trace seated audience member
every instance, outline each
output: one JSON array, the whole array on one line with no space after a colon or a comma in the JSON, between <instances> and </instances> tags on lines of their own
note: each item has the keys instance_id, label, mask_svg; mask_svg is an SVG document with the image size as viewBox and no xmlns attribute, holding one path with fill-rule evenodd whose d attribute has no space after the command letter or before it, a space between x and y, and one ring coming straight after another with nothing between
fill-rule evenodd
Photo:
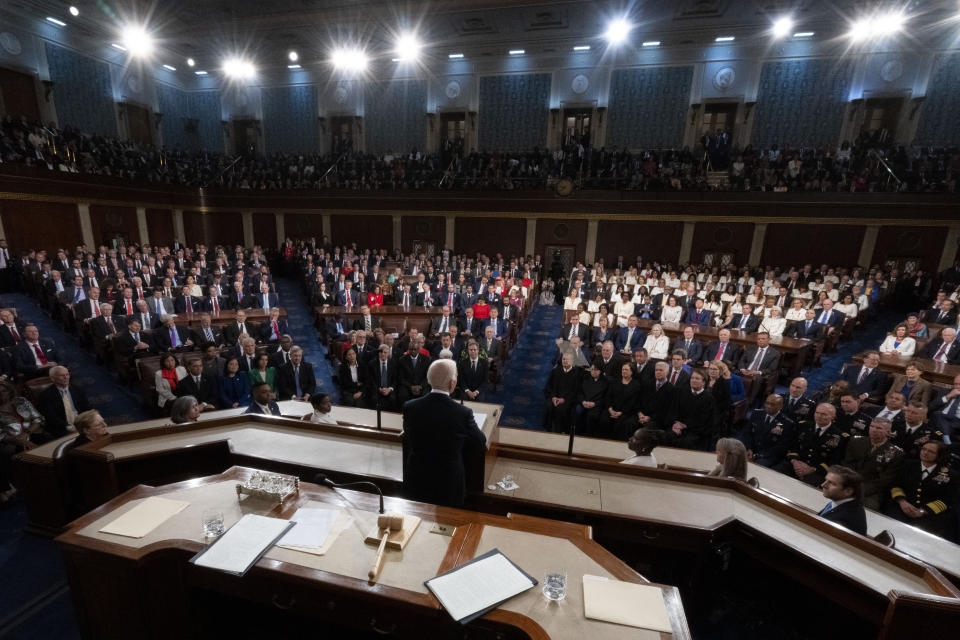
<instances>
[{"instance_id":1,"label":"seated audience member","mask_svg":"<svg viewBox=\"0 0 960 640\"><path fill-rule=\"evenodd\" d=\"M606 397L611 378L604 374L604 364L602 359L596 358L591 364L587 371L588 375L583 375L578 395L574 421L576 428L576 434L591 435L597 432L606 408ZM613 363L612 357L609 362Z\"/></svg>"},{"instance_id":2,"label":"seated audience member","mask_svg":"<svg viewBox=\"0 0 960 640\"><path fill-rule=\"evenodd\" d=\"M51 367L56 366L59 360L59 356L52 340L45 338L40 338L38 328L34 325L27 324L23 329L23 339L13 347L13 363L16 370L26 378L31 379L47 375Z\"/></svg>"},{"instance_id":3,"label":"seated audience member","mask_svg":"<svg viewBox=\"0 0 960 640\"><path fill-rule=\"evenodd\" d=\"M392 347L388 344L381 344L377 351L377 357L368 364L368 376L367 381L368 387L367 396L369 407L389 411L394 410L397 403L397 392L396 394L398 360L393 358Z\"/></svg>"},{"instance_id":4,"label":"seated audience member","mask_svg":"<svg viewBox=\"0 0 960 640\"><path fill-rule=\"evenodd\" d=\"M240 338L239 347L235 352L239 361L241 371L246 372L253 370L256 366L256 341L252 338L248 336Z\"/></svg>"},{"instance_id":5,"label":"seated audience member","mask_svg":"<svg viewBox=\"0 0 960 640\"><path fill-rule=\"evenodd\" d=\"M259 341L265 343L277 344L283 335L288 331L286 319L280 318L280 308L272 307L269 312L269 317L260 325L259 332Z\"/></svg>"},{"instance_id":6,"label":"seated audience member","mask_svg":"<svg viewBox=\"0 0 960 640\"><path fill-rule=\"evenodd\" d=\"M488 379L488 365L487 358L481 356L479 345L472 339L467 345L467 357L458 361L458 383L453 396L458 399L474 401L482 401L482 394L487 385Z\"/></svg>"},{"instance_id":7,"label":"seated audience member","mask_svg":"<svg viewBox=\"0 0 960 640\"><path fill-rule=\"evenodd\" d=\"M483 328L482 323L479 319L475 317L474 312L472 307L467 307L464 311L464 316L458 319L458 333L465 338L475 338L480 337L483 333Z\"/></svg>"},{"instance_id":8,"label":"seated audience member","mask_svg":"<svg viewBox=\"0 0 960 640\"><path fill-rule=\"evenodd\" d=\"M186 365L187 375L178 382L174 395L179 397L190 395L198 402L201 411L215 410L218 399L218 391L215 378L203 373L203 360L198 358L189 361Z\"/></svg>"},{"instance_id":9,"label":"seated audience member","mask_svg":"<svg viewBox=\"0 0 960 640\"><path fill-rule=\"evenodd\" d=\"M815 341L821 340L826 334L823 324L817 322L816 311L812 309L806 309L804 318L795 322L785 330L784 336L800 339L807 339Z\"/></svg>"},{"instance_id":10,"label":"seated audience member","mask_svg":"<svg viewBox=\"0 0 960 640\"><path fill-rule=\"evenodd\" d=\"M906 404L904 396L898 392L894 391L888 391L884 398L884 405L881 407L869 407L863 411L872 417L876 416L885 418L891 421L895 433L899 425L903 424L905 418L903 410Z\"/></svg>"},{"instance_id":11,"label":"seated audience member","mask_svg":"<svg viewBox=\"0 0 960 640\"><path fill-rule=\"evenodd\" d=\"M278 297L277 293L271 293L269 285L263 283L260 287L260 293L256 295L256 301L254 306L265 311L269 311L279 306Z\"/></svg>"},{"instance_id":12,"label":"seated audience member","mask_svg":"<svg viewBox=\"0 0 960 640\"><path fill-rule=\"evenodd\" d=\"M868 435L853 437L847 446L843 464L859 474L862 480L863 496L862 501L865 507L878 511L889 497L893 482L899 479L904 458L904 451L891 441L891 422L882 418L874 418L869 425Z\"/></svg>"},{"instance_id":13,"label":"seated audience member","mask_svg":"<svg viewBox=\"0 0 960 640\"><path fill-rule=\"evenodd\" d=\"M282 416L280 408L276 401L272 399L273 393L270 383L264 382L259 382L252 386L252 401L244 412L246 414L257 414Z\"/></svg>"},{"instance_id":14,"label":"seated audience member","mask_svg":"<svg viewBox=\"0 0 960 640\"><path fill-rule=\"evenodd\" d=\"M718 336L718 340L711 342L706 348L704 352L704 362L715 361L723 361L729 363L737 363L741 354L741 350L739 346L734 343L730 342L731 333L729 329L719 329Z\"/></svg>"},{"instance_id":15,"label":"seated audience member","mask_svg":"<svg viewBox=\"0 0 960 640\"><path fill-rule=\"evenodd\" d=\"M628 318L626 327L621 327L617 335L616 344L617 349L622 353L627 354L631 354L638 349L643 348L646 338L644 331L638 327L638 319L636 315L632 315Z\"/></svg>"},{"instance_id":16,"label":"seated audience member","mask_svg":"<svg viewBox=\"0 0 960 640\"><path fill-rule=\"evenodd\" d=\"M748 460L761 466L771 468L784 462L788 451L796 436L796 424L782 411L784 400L780 395L770 394L765 399L764 408L752 411L739 437L746 447Z\"/></svg>"},{"instance_id":17,"label":"seated audience member","mask_svg":"<svg viewBox=\"0 0 960 640\"><path fill-rule=\"evenodd\" d=\"M855 470L839 465L832 465L827 468L824 480L821 484L822 495L830 501L818 514L825 519L836 523L861 535L866 535L867 531L866 515L861 500L861 494L862 490L860 476Z\"/></svg>"},{"instance_id":18,"label":"seated audience member","mask_svg":"<svg viewBox=\"0 0 960 640\"><path fill-rule=\"evenodd\" d=\"M49 374L52 385L40 393L36 406L44 418L44 430L50 439L55 439L66 435L68 431L74 431L75 420L78 415L92 408L84 392L80 388L70 384L71 376L69 370L62 366L55 366L50 369Z\"/></svg>"},{"instance_id":19,"label":"seated audience member","mask_svg":"<svg viewBox=\"0 0 960 640\"><path fill-rule=\"evenodd\" d=\"M747 349L741 356L738 363L739 372L744 376L765 380L779 375L780 363L780 352L770 345L770 335L762 332L756 334L756 345ZM756 393L760 384L753 385Z\"/></svg>"},{"instance_id":20,"label":"seated audience member","mask_svg":"<svg viewBox=\"0 0 960 640\"><path fill-rule=\"evenodd\" d=\"M667 359L669 353L670 343L669 337L665 335L661 324L655 324L650 328L650 333L644 342L643 347L648 353L650 358L657 360L663 360Z\"/></svg>"},{"instance_id":21,"label":"seated audience member","mask_svg":"<svg viewBox=\"0 0 960 640\"><path fill-rule=\"evenodd\" d=\"M742 312L733 314L732 319L723 327L727 329L736 329L742 334L749 334L754 332L759 328L760 320L753 312L753 307L749 304L742 304Z\"/></svg>"},{"instance_id":22,"label":"seated audience member","mask_svg":"<svg viewBox=\"0 0 960 640\"><path fill-rule=\"evenodd\" d=\"M718 418L717 429L728 426L729 411L732 404L731 391L727 367L722 361L710 361L705 364L704 369L707 374L706 387L713 395Z\"/></svg>"},{"instance_id":23,"label":"seated audience member","mask_svg":"<svg viewBox=\"0 0 960 640\"><path fill-rule=\"evenodd\" d=\"M840 430L835 424L836 408L827 402L816 405L812 422L799 424L798 434L793 446L787 453L787 460L776 467L778 471L794 477L808 484L819 486L823 481L828 467L842 461L849 434Z\"/></svg>"},{"instance_id":24,"label":"seated audience member","mask_svg":"<svg viewBox=\"0 0 960 640\"><path fill-rule=\"evenodd\" d=\"M225 343L222 331L217 327L213 326L211 316L207 313L200 314L200 324L192 332L191 338L194 344L212 343L216 345L220 345Z\"/></svg>"},{"instance_id":25,"label":"seated audience member","mask_svg":"<svg viewBox=\"0 0 960 640\"><path fill-rule=\"evenodd\" d=\"M711 438L715 431L715 424L717 417L713 395L705 389L705 373L700 370L695 370L690 373L688 383L676 389L675 419L671 427L673 434L673 445L681 448L701 450L707 450Z\"/></svg>"},{"instance_id":26,"label":"seated audience member","mask_svg":"<svg viewBox=\"0 0 960 640\"><path fill-rule=\"evenodd\" d=\"M604 436L616 439L627 440L636 428L640 397L640 383L633 379L633 371L630 365L625 363L621 367L621 374L619 379L608 384L607 391L604 401L606 412L603 416L601 429ZM567 355L563 360L567 362ZM577 391L579 395L579 384Z\"/></svg>"},{"instance_id":27,"label":"seated audience member","mask_svg":"<svg viewBox=\"0 0 960 640\"><path fill-rule=\"evenodd\" d=\"M563 433L568 432L579 391L582 370L573 366L573 355L568 353L561 356L561 363L555 366L550 373L544 392L546 403L543 421L544 427L550 431Z\"/></svg>"},{"instance_id":28,"label":"seated audience member","mask_svg":"<svg viewBox=\"0 0 960 640\"><path fill-rule=\"evenodd\" d=\"M129 320L124 330L116 335L112 342L113 350L120 356L128 359L132 366L133 360L151 355L154 353L150 335L142 331L140 320L135 317Z\"/></svg>"},{"instance_id":29,"label":"seated audience member","mask_svg":"<svg viewBox=\"0 0 960 640\"><path fill-rule=\"evenodd\" d=\"M801 377L792 379L787 392L781 396L784 401L783 409L784 414L796 424L812 419L812 417L815 407L815 401L805 397L808 384L805 378Z\"/></svg>"},{"instance_id":30,"label":"seated audience member","mask_svg":"<svg viewBox=\"0 0 960 640\"><path fill-rule=\"evenodd\" d=\"M836 423L839 428L853 436L865 435L871 420L871 416L860 410L860 400L849 390L840 394L839 401L839 410L837 413Z\"/></svg>"},{"instance_id":31,"label":"seated audience member","mask_svg":"<svg viewBox=\"0 0 960 640\"><path fill-rule=\"evenodd\" d=\"M621 464L628 464L645 467L653 468L657 468L658 464L653 452L660 442L662 438L662 431L651 428L641 428L636 430L627 442L628 448L636 454L623 460L622 459Z\"/></svg>"},{"instance_id":32,"label":"seated audience member","mask_svg":"<svg viewBox=\"0 0 960 640\"><path fill-rule=\"evenodd\" d=\"M894 483L890 491L891 501L883 511L886 515L921 528L933 534L942 536L951 532L958 494L956 475L951 472L949 464L949 447L943 442L929 441L921 446L918 460L905 460L900 477Z\"/></svg>"},{"instance_id":33,"label":"seated audience member","mask_svg":"<svg viewBox=\"0 0 960 640\"><path fill-rule=\"evenodd\" d=\"M11 383L4 381L0 383L0 505L4 504L16 493L16 489L10 484L13 457L21 452L31 450L38 444L42 444L51 438L43 430L43 417L27 399L17 395L15 386Z\"/></svg>"},{"instance_id":34,"label":"seated audience member","mask_svg":"<svg viewBox=\"0 0 960 640\"><path fill-rule=\"evenodd\" d=\"M203 307L203 302L201 298L192 296L192 287L189 285L184 285L181 289L181 294L174 299L173 307L176 314L190 314L201 311Z\"/></svg>"},{"instance_id":35,"label":"seated audience member","mask_svg":"<svg viewBox=\"0 0 960 640\"><path fill-rule=\"evenodd\" d=\"M902 449L907 459L916 459L919 455L919 448L928 441L939 441L943 439L943 434L939 429L927 423L927 406L917 402L911 402L905 406L900 420L893 422L892 430L893 434L893 442Z\"/></svg>"},{"instance_id":36,"label":"seated audience member","mask_svg":"<svg viewBox=\"0 0 960 640\"><path fill-rule=\"evenodd\" d=\"M892 334L888 335L877 350L882 354L897 354L903 356L913 356L916 348L916 341L908 335L907 325L901 324L896 326Z\"/></svg>"},{"instance_id":37,"label":"seated audience member","mask_svg":"<svg viewBox=\"0 0 960 640\"><path fill-rule=\"evenodd\" d=\"M244 372L240 370L240 360L235 357L229 357L225 363L223 375L219 377L217 381L220 409L239 408L250 403L251 392L249 376Z\"/></svg>"},{"instance_id":38,"label":"seated audience member","mask_svg":"<svg viewBox=\"0 0 960 640\"><path fill-rule=\"evenodd\" d=\"M16 319L11 311L3 308L0 312L0 348L13 347L22 340L23 329L26 325L22 320Z\"/></svg>"},{"instance_id":39,"label":"seated audience member","mask_svg":"<svg viewBox=\"0 0 960 640\"><path fill-rule=\"evenodd\" d=\"M224 358L220 356L220 349L216 344L210 343L204 343L200 345L202 353L203 374L214 380L223 375L226 362Z\"/></svg>"},{"instance_id":40,"label":"seated audience member","mask_svg":"<svg viewBox=\"0 0 960 640\"><path fill-rule=\"evenodd\" d=\"M161 366L155 373L155 388L158 398L158 407L162 410L169 412L176 397L176 391L180 381L187 376L187 370L179 364L175 355L169 352L161 356L160 362Z\"/></svg>"},{"instance_id":41,"label":"seated audience member","mask_svg":"<svg viewBox=\"0 0 960 640\"><path fill-rule=\"evenodd\" d=\"M770 312L762 321L759 328L759 331L768 333L772 337L782 337L786 329L786 319L782 317L781 310L777 307L773 307Z\"/></svg>"},{"instance_id":42,"label":"seated audience member","mask_svg":"<svg viewBox=\"0 0 960 640\"><path fill-rule=\"evenodd\" d=\"M257 354L254 360L254 368L248 372L251 384L251 390L261 383L265 383L269 385L271 390L271 398L276 398L277 391L276 378L276 369L269 364L269 358L266 353Z\"/></svg>"},{"instance_id":43,"label":"seated audience member","mask_svg":"<svg viewBox=\"0 0 960 640\"><path fill-rule=\"evenodd\" d=\"M90 409L80 413L76 418L75 424L78 436L69 445L70 449L99 440L109 435L106 422L97 410Z\"/></svg>"},{"instance_id":44,"label":"seated audience member","mask_svg":"<svg viewBox=\"0 0 960 640\"><path fill-rule=\"evenodd\" d=\"M702 360L703 352L703 344L694 337L695 333L693 327L688 326L684 328L682 337L678 338L673 346L674 351L681 350L685 353L684 365L695 366Z\"/></svg>"},{"instance_id":45,"label":"seated audience member","mask_svg":"<svg viewBox=\"0 0 960 640\"><path fill-rule=\"evenodd\" d=\"M172 405L171 412L171 422L174 424L180 424L192 422L196 422L203 410L200 404L194 396L190 395L183 395L175 400Z\"/></svg>"},{"instance_id":46,"label":"seated audience member","mask_svg":"<svg viewBox=\"0 0 960 640\"><path fill-rule=\"evenodd\" d=\"M204 311L211 313L218 314L223 310L229 308L229 301L224 297L220 295L216 286L210 286L208 289L208 295L203 299L201 307Z\"/></svg>"},{"instance_id":47,"label":"seated audience member","mask_svg":"<svg viewBox=\"0 0 960 640\"><path fill-rule=\"evenodd\" d=\"M319 424L338 424L332 415L332 403L329 395L325 393L319 393L311 396L310 400L313 410L311 414L307 419L312 423Z\"/></svg>"},{"instance_id":48,"label":"seated audience member","mask_svg":"<svg viewBox=\"0 0 960 640\"><path fill-rule=\"evenodd\" d=\"M948 437L953 445L960 445L960 374L952 379L952 387L948 389L938 389L934 399L930 405L930 423L945 435L945 442Z\"/></svg>"},{"instance_id":49,"label":"seated audience member","mask_svg":"<svg viewBox=\"0 0 960 640\"><path fill-rule=\"evenodd\" d=\"M667 378L669 367L665 362L657 362L654 367L654 379L648 383L646 389L641 389L642 393L639 400L639 409L637 413L637 422L642 426L657 428L665 431L670 430L675 420L676 412L676 390L669 382Z\"/></svg>"},{"instance_id":50,"label":"seated audience member","mask_svg":"<svg viewBox=\"0 0 960 640\"><path fill-rule=\"evenodd\" d=\"M712 315L710 311L704 308L704 301L698 297L694 302L694 306L687 311L686 318L686 323L692 325L697 325L703 327L709 327Z\"/></svg>"},{"instance_id":51,"label":"seated audience member","mask_svg":"<svg viewBox=\"0 0 960 640\"><path fill-rule=\"evenodd\" d=\"M422 342L419 335L410 339L407 351L398 361L398 382L397 399L401 407L409 400L423 396L428 392L427 379L426 375L430 364L430 358L428 354L422 353Z\"/></svg>"},{"instance_id":52,"label":"seated audience member","mask_svg":"<svg viewBox=\"0 0 960 640\"><path fill-rule=\"evenodd\" d=\"M918 402L924 405L928 405L933 396L933 389L931 384L921 377L925 368L922 362L914 360L906 365L903 374L897 374L894 378L889 390L902 394L907 402Z\"/></svg>"},{"instance_id":53,"label":"seated audience member","mask_svg":"<svg viewBox=\"0 0 960 640\"><path fill-rule=\"evenodd\" d=\"M930 323L945 325L955 325L957 322L957 314L953 300L948 298L944 298L936 309L931 309L926 316L926 321Z\"/></svg>"},{"instance_id":54,"label":"seated audience member","mask_svg":"<svg viewBox=\"0 0 960 640\"><path fill-rule=\"evenodd\" d=\"M939 336L931 340L926 344L921 353L922 357L932 359L946 364L955 365L960 364L960 341L956 340L957 334L956 329L949 327L945 327L940 332Z\"/></svg>"},{"instance_id":55,"label":"seated audience member","mask_svg":"<svg viewBox=\"0 0 960 640\"><path fill-rule=\"evenodd\" d=\"M364 407L363 397L365 386L365 372L361 371L362 366L358 363L357 352L351 348L344 353L344 358L338 370L338 380L340 388L340 401L342 405L352 407Z\"/></svg>"},{"instance_id":56,"label":"seated audience member","mask_svg":"<svg viewBox=\"0 0 960 640\"><path fill-rule=\"evenodd\" d=\"M840 379L848 383L850 391L862 401L878 397L887 386L887 375L879 368L880 362L879 352L869 350L864 356L862 366L849 365L844 369Z\"/></svg>"},{"instance_id":57,"label":"seated audience member","mask_svg":"<svg viewBox=\"0 0 960 640\"><path fill-rule=\"evenodd\" d=\"M817 316L817 322L823 326L825 336L828 336L841 329L846 318L844 314L833 309L833 301L828 298L822 301L822 308L820 312Z\"/></svg>"},{"instance_id":58,"label":"seated audience member","mask_svg":"<svg viewBox=\"0 0 960 640\"><path fill-rule=\"evenodd\" d=\"M122 315L118 316L113 315L113 306L107 302L101 305L102 314L98 317L91 318L88 324L89 329L92 336L95 341L101 343L116 336L123 328L123 324Z\"/></svg>"},{"instance_id":59,"label":"seated audience member","mask_svg":"<svg viewBox=\"0 0 960 640\"><path fill-rule=\"evenodd\" d=\"M908 336L917 339L928 338L928 327L922 322L921 322L917 313L911 313L907 315L904 323L908 331Z\"/></svg>"},{"instance_id":60,"label":"seated audience member","mask_svg":"<svg viewBox=\"0 0 960 640\"><path fill-rule=\"evenodd\" d=\"M289 361L277 368L277 387L280 400L289 400L308 401L316 389L316 380L312 364L303 359L303 349L297 346L292 346L289 351ZM357 374L365 377L365 370L361 368ZM361 387L360 392L362 397L365 388Z\"/></svg>"},{"instance_id":61,"label":"seated audience member","mask_svg":"<svg viewBox=\"0 0 960 640\"><path fill-rule=\"evenodd\" d=\"M175 318L169 315L161 316L161 322L162 326L157 328L153 334L154 341L157 349L162 352L175 352L192 350L194 344L192 340L189 336L188 328L175 325Z\"/></svg>"},{"instance_id":62,"label":"seated audience member","mask_svg":"<svg viewBox=\"0 0 960 640\"><path fill-rule=\"evenodd\" d=\"M721 438L716 442L717 465L707 475L735 479L747 482L747 453L743 443L735 438Z\"/></svg>"},{"instance_id":63,"label":"seated audience member","mask_svg":"<svg viewBox=\"0 0 960 640\"><path fill-rule=\"evenodd\" d=\"M715 362L720 371L720 375L727 381L730 391L730 401L734 404L746 398L746 392L744 383L742 378L731 370L725 361L719 360Z\"/></svg>"},{"instance_id":64,"label":"seated audience member","mask_svg":"<svg viewBox=\"0 0 960 640\"><path fill-rule=\"evenodd\" d=\"M242 335L252 335L253 329L251 325L246 322L246 312L238 309L235 314L235 320L223 328L222 334L226 344L231 345L237 345Z\"/></svg>"},{"instance_id":65,"label":"seated audience member","mask_svg":"<svg viewBox=\"0 0 960 640\"><path fill-rule=\"evenodd\" d=\"M431 322L430 333L433 338L438 338L444 333L449 332L449 329L456 324L456 319L452 314L451 307L444 305L441 309L441 316L432 318Z\"/></svg>"}]
</instances>

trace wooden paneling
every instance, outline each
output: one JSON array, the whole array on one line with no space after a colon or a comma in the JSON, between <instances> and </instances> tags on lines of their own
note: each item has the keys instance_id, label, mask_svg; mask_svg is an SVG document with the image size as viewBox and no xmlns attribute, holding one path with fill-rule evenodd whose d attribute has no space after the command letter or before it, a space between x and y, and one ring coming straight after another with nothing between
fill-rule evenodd
<instances>
[{"instance_id":1,"label":"wooden paneling","mask_svg":"<svg viewBox=\"0 0 960 640\"><path fill-rule=\"evenodd\" d=\"M217 245L222 245L228 248L227 254L232 255L231 248L236 245L244 245L242 215L238 212L208 212L205 217L209 249Z\"/></svg>"},{"instance_id":2,"label":"wooden paneling","mask_svg":"<svg viewBox=\"0 0 960 640\"><path fill-rule=\"evenodd\" d=\"M35 78L32 74L23 73L0 67L0 91L2 95L5 113L13 117L26 116L30 122L40 122L40 115L37 102Z\"/></svg>"},{"instance_id":3,"label":"wooden paneling","mask_svg":"<svg viewBox=\"0 0 960 640\"><path fill-rule=\"evenodd\" d=\"M682 222L613 221L601 220L598 229L596 257L604 257L607 264L615 262L618 255L623 255L625 262L633 263L637 255L641 255L645 262L657 260L674 263L678 260L683 228Z\"/></svg>"},{"instance_id":4,"label":"wooden paneling","mask_svg":"<svg viewBox=\"0 0 960 640\"><path fill-rule=\"evenodd\" d=\"M823 263L849 265L856 264L866 227L862 225L814 225L792 224L770 224L767 229L761 261L765 265L781 266L811 264L818 266Z\"/></svg>"},{"instance_id":5,"label":"wooden paneling","mask_svg":"<svg viewBox=\"0 0 960 640\"><path fill-rule=\"evenodd\" d=\"M741 264L746 262L749 256L754 226L752 223L697 222L695 226L690 257L690 261L695 264L702 263L704 253L713 251L728 252L734 252L736 263Z\"/></svg>"},{"instance_id":6,"label":"wooden paneling","mask_svg":"<svg viewBox=\"0 0 960 640\"><path fill-rule=\"evenodd\" d=\"M90 214L93 236L96 243L110 246L113 239L119 236L123 237L126 244L138 243L140 239L135 208L99 205L90 205Z\"/></svg>"},{"instance_id":7,"label":"wooden paneling","mask_svg":"<svg viewBox=\"0 0 960 640\"><path fill-rule=\"evenodd\" d=\"M0 201L0 213L8 246L13 250L46 249L52 256L58 248L65 248L70 252L75 247L83 243L78 213L76 205L67 203L53 203L30 201Z\"/></svg>"},{"instance_id":8,"label":"wooden paneling","mask_svg":"<svg viewBox=\"0 0 960 640\"><path fill-rule=\"evenodd\" d=\"M455 220L454 243L455 252L470 255L480 252L491 256L498 252L503 254L505 258L523 255L525 245L526 221L518 218L503 219L478 217L460 217Z\"/></svg>"},{"instance_id":9,"label":"wooden paneling","mask_svg":"<svg viewBox=\"0 0 960 640\"><path fill-rule=\"evenodd\" d=\"M278 244L276 229L276 216L272 213L253 213L252 217L253 223L254 240L256 244L266 249L272 248L276 248ZM291 235L290 227L286 227L287 234ZM289 219L285 217L285 225Z\"/></svg>"},{"instance_id":10,"label":"wooden paneling","mask_svg":"<svg viewBox=\"0 0 960 640\"><path fill-rule=\"evenodd\" d=\"M587 221L571 219L537 219L535 247L538 254L545 255L545 245L569 245L575 247L575 260L582 260L585 254L586 244ZM493 252L496 247L491 247L487 253Z\"/></svg>"},{"instance_id":11,"label":"wooden paneling","mask_svg":"<svg viewBox=\"0 0 960 640\"><path fill-rule=\"evenodd\" d=\"M445 247L445 218L438 216L413 216L404 216L401 222L401 236L402 248L404 252L412 251L414 242L433 242L437 253Z\"/></svg>"},{"instance_id":12,"label":"wooden paneling","mask_svg":"<svg viewBox=\"0 0 960 640\"><path fill-rule=\"evenodd\" d=\"M151 244L155 246L168 246L172 244L174 233L171 210L161 209L146 209L146 215L148 232Z\"/></svg>"},{"instance_id":13,"label":"wooden paneling","mask_svg":"<svg viewBox=\"0 0 960 640\"><path fill-rule=\"evenodd\" d=\"M331 236L330 241L335 245L340 245L356 243L359 248L384 249L393 250L392 216L386 215L332 215L330 225ZM321 239L318 234L317 239Z\"/></svg>"},{"instance_id":14,"label":"wooden paneling","mask_svg":"<svg viewBox=\"0 0 960 640\"><path fill-rule=\"evenodd\" d=\"M900 226L902 227L880 227L871 263L883 263L887 258L922 257L921 267L928 271L937 269L948 231L948 228Z\"/></svg>"},{"instance_id":15,"label":"wooden paneling","mask_svg":"<svg viewBox=\"0 0 960 640\"><path fill-rule=\"evenodd\" d=\"M183 211L183 225L185 237L183 240L187 247L192 247L198 244L206 243L205 214L198 211Z\"/></svg>"}]
</instances>

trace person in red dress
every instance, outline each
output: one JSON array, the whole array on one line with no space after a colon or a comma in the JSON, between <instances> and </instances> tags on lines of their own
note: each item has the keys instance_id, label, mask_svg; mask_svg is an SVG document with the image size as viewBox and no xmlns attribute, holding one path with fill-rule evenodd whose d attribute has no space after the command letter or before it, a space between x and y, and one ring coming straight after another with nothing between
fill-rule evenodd
<instances>
[{"instance_id":1,"label":"person in red dress","mask_svg":"<svg viewBox=\"0 0 960 640\"><path fill-rule=\"evenodd\" d=\"M372 307L377 306L383 306L383 295L381 291L381 287L379 285L375 285L372 290L367 296L367 304Z\"/></svg>"},{"instance_id":2,"label":"person in red dress","mask_svg":"<svg viewBox=\"0 0 960 640\"><path fill-rule=\"evenodd\" d=\"M473 306L474 314L475 317L481 320L488 319L490 316L490 307L484 299L480 298Z\"/></svg>"}]
</instances>

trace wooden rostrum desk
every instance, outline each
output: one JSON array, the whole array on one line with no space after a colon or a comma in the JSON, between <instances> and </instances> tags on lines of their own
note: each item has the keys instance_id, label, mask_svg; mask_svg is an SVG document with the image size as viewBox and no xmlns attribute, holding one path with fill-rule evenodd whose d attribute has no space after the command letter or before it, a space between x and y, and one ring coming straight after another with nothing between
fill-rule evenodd
<instances>
[{"instance_id":1,"label":"wooden rostrum desk","mask_svg":"<svg viewBox=\"0 0 960 640\"><path fill-rule=\"evenodd\" d=\"M161 639L255 637L351 637L352 633L408 638L653 639L690 638L678 589L660 584L674 633L658 633L584 618L581 578L584 573L649 585L645 579L591 540L590 527L521 516L494 516L392 498L386 500L387 509L423 518L409 545L402 551L389 550L378 582L370 585L365 576L376 550L362 541L376 521L377 499L374 495L301 483L297 498L280 507L255 498L238 499L234 486L254 470L234 466L222 474L160 487L137 486L78 520L57 541L64 557L81 631L86 638ZM246 512L287 519L310 502L338 505L354 519L323 557L274 547L241 578L193 565L187 561L205 546L199 517L204 508L221 508L228 528ZM538 580L549 566L565 566L569 575L567 598L559 603L547 602L537 585L464 627L453 621L422 583L495 547ZM140 540L102 533L98 530L142 499L159 495L190 502L189 506ZM452 537L430 532L434 522L457 527Z\"/></svg>"}]
</instances>

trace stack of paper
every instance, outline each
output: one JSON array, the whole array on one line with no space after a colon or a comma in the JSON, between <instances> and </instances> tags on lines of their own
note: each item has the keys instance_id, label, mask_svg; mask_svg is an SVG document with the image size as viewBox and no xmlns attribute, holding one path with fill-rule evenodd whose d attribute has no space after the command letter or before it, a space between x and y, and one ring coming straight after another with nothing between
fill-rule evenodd
<instances>
[{"instance_id":1,"label":"stack of paper","mask_svg":"<svg viewBox=\"0 0 960 640\"><path fill-rule=\"evenodd\" d=\"M583 592L585 617L613 623L631 626L663 632L672 633L672 629L661 589L656 586L631 583L614 580L599 576L583 575Z\"/></svg>"},{"instance_id":2,"label":"stack of paper","mask_svg":"<svg viewBox=\"0 0 960 640\"><path fill-rule=\"evenodd\" d=\"M537 581L520 569L496 548L470 562L425 582L425 584L438 599L454 620L465 624L494 608L506 600L535 586Z\"/></svg>"},{"instance_id":3,"label":"stack of paper","mask_svg":"<svg viewBox=\"0 0 960 640\"><path fill-rule=\"evenodd\" d=\"M237 575L243 575L294 523L284 520L251 514L247 514L211 545L190 560L197 565L219 570Z\"/></svg>"},{"instance_id":4,"label":"stack of paper","mask_svg":"<svg viewBox=\"0 0 960 640\"><path fill-rule=\"evenodd\" d=\"M136 538L141 538L145 536L169 518L178 513L188 506L189 502L168 499L157 497L149 497L144 500L128 511L101 528L100 532Z\"/></svg>"},{"instance_id":5,"label":"stack of paper","mask_svg":"<svg viewBox=\"0 0 960 640\"><path fill-rule=\"evenodd\" d=\"M322 556L329 548L333 541L345 525L340 519L343 512L339 509L329 509L300 507L290 520L296 523L278 542L277 546Z\"/></svg>"}]
</instances>

